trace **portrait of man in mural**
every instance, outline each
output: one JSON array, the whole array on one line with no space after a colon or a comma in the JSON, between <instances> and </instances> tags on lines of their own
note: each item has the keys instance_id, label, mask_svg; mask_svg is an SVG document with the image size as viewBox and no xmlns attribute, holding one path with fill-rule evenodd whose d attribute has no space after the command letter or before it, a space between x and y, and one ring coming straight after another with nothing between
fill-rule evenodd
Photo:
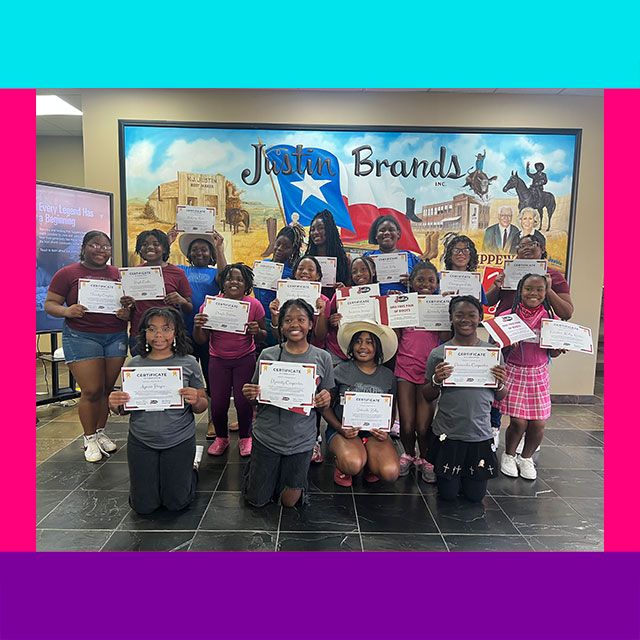
<instances>
[{"instance_id":1,"label":"portrait of man in mural","mask_svg":"<svg viewBox=\"0 0 640 640\"><path fill-rule=\"evenodd\" d=\"M484 252L490 253L507 254L515 254L519 236L519 230L516 226L512 224L513 214L513 209L509 206L501 206L498 212L498 224L490 225L485 231L484 238L482 247Z\"/></svg>"}]
</instances>

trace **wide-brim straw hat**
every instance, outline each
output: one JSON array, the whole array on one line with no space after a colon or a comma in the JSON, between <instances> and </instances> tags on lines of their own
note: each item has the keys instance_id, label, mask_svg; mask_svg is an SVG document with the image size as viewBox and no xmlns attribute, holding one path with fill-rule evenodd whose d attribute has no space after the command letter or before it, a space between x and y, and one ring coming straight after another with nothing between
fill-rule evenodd
<instances>
[{"instance_id":1,"label":"wide-brim straw hat","mask_svg":"<svg viewBox=\"0 0 640 640\"><path fill-rule=\"evenodd\" d=\"M387 326L363 321L358 321L349 323L342 324L339 329L337 335L338 343L344 354L347 354L349 345L354 334L360 331L365 331L375 335L380 339L383 353L383 362L387 362L395 355L398 345L397 336L393 329Z\"/></svg>"},{"instance_id":2,"label":"wide-brim straw hat","mask_svg":"<svg viewBox=\"0 0 640 640\"><path fill-rule=\"evenodd\" d=\"M179 246L181 251L185 257L188 257L188 253L189 247L193 241L198 240L202 240L207 242L214 248L213 234L199 233L182 233L178 239Z\"/></svg>"}]
</instances>

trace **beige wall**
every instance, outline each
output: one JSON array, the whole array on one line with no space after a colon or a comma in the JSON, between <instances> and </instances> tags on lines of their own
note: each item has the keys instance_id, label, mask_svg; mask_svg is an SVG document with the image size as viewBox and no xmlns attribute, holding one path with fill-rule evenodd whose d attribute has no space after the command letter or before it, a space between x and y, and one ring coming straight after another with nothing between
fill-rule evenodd
<instances>
[{"instance_id":1,"label":"beige wall","mask_svg":"<svg viewBox=\"0 0 640 640\"><path fill-rule=\"evenodd\" d=\"M116 226L114 233L115 259L120 260L118 119L183 121L379 125L579 128L583 130L571 281L572 296L575 306L573 321L591 327L596 342L599 323L603 276L603 98L537 95L362 92L316 92L237 90L160 91L108 90L93 90L82 93L85 185L115 193ZM573 353L556 360L551 368L553 394L592 395L596 357Z\"/></svg>"},{"instance_id":2,"label":"beige wall","mask_svg":"<svg viewBox=\"0 0 640 640\"><path fill-rule=\"evenodd\" d=\"M38 180L79 187L84 187L84 169L82 136L37 136L36 141L36 176Z\"/></svg>"}]
</instances>

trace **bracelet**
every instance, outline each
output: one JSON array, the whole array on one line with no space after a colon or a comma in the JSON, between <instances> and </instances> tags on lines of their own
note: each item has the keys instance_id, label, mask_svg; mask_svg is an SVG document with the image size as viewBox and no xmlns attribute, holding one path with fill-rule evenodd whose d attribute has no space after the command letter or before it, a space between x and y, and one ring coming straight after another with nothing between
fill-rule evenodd
<instances>
[{"instance_id":1,"label":"bracelet","mask_svg":"<svg viewBox=\"0 0 640 640\"><path fill-rule=\"evenodd\" d=\"M496 388L496 391L500 392L501 391L505 388L505 384L504 383L500 383L500 386Z\"/></svg>"},{"instance_id":2,"label":"bracelet","mask_svg":"<svg viewBox=\"0 0 640 640\"><path fill-rule=\"evenodd\" d=\"M272 329L278 329L278 325L274 325L272 321L270 324L270 325Z\"/></svg>"},{"instance_id":3,"label":"bracelet","mask_svg":"<svg viewBox=\"0 0 640 640\"><path fill-rule=\"evenodd\" d=\"M442 387L443 385L443 383L437 383L435 380L435 373L432 375L431 382L434 387Z\"/></svg>"}]
</instances>

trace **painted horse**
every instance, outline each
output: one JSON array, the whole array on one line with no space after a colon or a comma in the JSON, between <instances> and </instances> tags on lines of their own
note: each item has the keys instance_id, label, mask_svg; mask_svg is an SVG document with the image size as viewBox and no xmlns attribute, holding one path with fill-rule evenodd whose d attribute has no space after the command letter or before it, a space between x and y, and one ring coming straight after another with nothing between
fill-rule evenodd
<instances>
[{"instance_id":1,"label":"painted horse","mask_svg":"<svg viewBox=\"0 0 640 640\"><path fill-rule=\"evenodd\" d=\"M503 193L515 188L519 200L518 207L519 211L527 207L535 209L539 212L540 220L540 230L542 230L543 222L543 209L546 208L548 217L548 221L547 232L550 229L551 219L556 207L556 200L552 193L544 191L536 192L527 187L524 181L519 177L517 172L512 171L509 179L503 188Z\"/></svg>"}]
</instances>

